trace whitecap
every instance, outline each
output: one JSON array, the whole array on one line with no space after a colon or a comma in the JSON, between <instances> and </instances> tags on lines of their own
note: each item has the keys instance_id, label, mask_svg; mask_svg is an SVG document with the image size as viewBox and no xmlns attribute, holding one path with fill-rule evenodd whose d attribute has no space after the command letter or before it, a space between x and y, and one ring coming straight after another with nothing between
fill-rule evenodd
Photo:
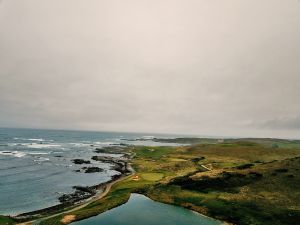
<instances>
[{"instance_id":1,"label":"whitecap","mask_svg":"<svg viewBox=\"0 0 300 225\"><path fill-rule=\"evenodd\" d=\"M54 144L44 144L33 143L29 144L22 144L25 146L29 148L38 148L36 149L45 148L56 148L61 146L62 145Z\"/></svg>"},{"instance_id":2,"label":"whitecap","mask_svg":"<svg viewBox=\"0 0 300 225\"><path fill-rule=\"evenodd\" d=\"M27 154L23 152L18 152L13 154L15 155L14 156L19 158L22 157L23 157Z\"/></svg>"},{"instance_id":3,"label":"whitecap","mask_svg":"<svg viewBox=\"0 0 300 225\"><path fill-rule=\"evenodd\" d=\"M0 155L12 156L20 158L21 157L25 156L26 154L27 153L16 151L0 151Z\"/></svg>"},{"instance_id":4,"label":"whitecap","mask_svg":"<svg viewBox=\"0 0 300 225\"><path fill-rule=\"evenodd\" d=\"M113 142L109 142L105 141L107 142L103 141L105 142L94 142L94 144L99 145L111 145L116 143Z\"/></svg>"},{"instance_id":5,"label":"whitecap","mask_svg":"<svg viewBox=\"0 0 300 225\"><path fill-rule=\"evenodd\" d=\"M74 146L75 147L83 147L90 146L90 144L82 143L69 143L69 144Z\"/></svg>"},{"instance_id":6,"label":"whitecap","mask_svg":"<svg viewBox=\"0 0 300 225\"><path fill-rule=\"evenodd\" d=\"M44 142L46 141L51 142L55 140L48 140L41 138L20 138L16 137L12 139L16 140L31 141L37 141Z\"/></svg>"},{"instance_id":7,"label":"whitecap","mask_svg":"<svg viewBox=\"0 0 300 225\"><path fill-rule=\"evenodd\" d=\"M40 139L30 138L25 140L34 141L46 141L44 139Z\"/></svg>"},{"instance_id":8,"label":"whitecap","mask_svg":"<svg viewBox=\"0 0 300 225\"><path fill-rule=\"evenodd\" d=\"M22 144L18 143L9 143L6 145L11 146L22 146Z\"/></svg>"},{"instance_id":9,"label":"whitecap","mask_svg":"<svg viewBox=\"0 0 300 225\"><path fill-rule=\"evenodd\" d=\"M30 152L27 154L34 155L47 155L51 153L47 152Z\"/></svg>"},{"instance_id":10,"label":"whitecap","mask_svg":"<svg viewBox=\"0 0 300 225\"><path fill-rule=\"evenodd\" d=\"M142 136L142 139L148 139L150 140L156 137L153 136Z\"/></svg>"},{"instance_id":11,"label":"whitecap","mask_svg":"<svg viewBox=\"0 0 300 225\"><path fill-rule=\"evenodd\" d=\"M43 157L39 157L33 161L38 162L48 161L51 159Z\"/></svg>"}]
</instances>

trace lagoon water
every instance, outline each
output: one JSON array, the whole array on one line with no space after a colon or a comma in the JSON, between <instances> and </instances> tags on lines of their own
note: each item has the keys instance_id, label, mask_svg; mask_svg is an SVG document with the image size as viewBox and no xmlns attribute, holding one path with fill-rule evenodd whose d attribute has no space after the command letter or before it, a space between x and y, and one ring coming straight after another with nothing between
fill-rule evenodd
<instances>
[{"instance_id":1,"label":"lagoon water","mask_svg":"<svg viewBox=\"0 0 300 225\"><path fill-rule=\"evenodd\" d=\"M95 217L90 218L82 221L72 223L72 225L107 225L105 224L114 225L138 225L140 224L145 225L177 225L218 225L222 224L221 222L204 216L187 209L179 207L156 202L142 195L138 194L131 194L129 201L123 205L103 213Z\"/></svg>"},{"instance_id":2,"label":"lagoon water","mask_svg":"<svg viewBox=\"0 0 300 225\"><path fill-rule=\"evenodd\" d=\"M49 130L23 129L8 129L0 128L0 214L8 215L13 215L43 208L51 206L59 203L58 198L62 193L69 193L73 191L71 186L80 185L88 186L101 183L109 180L111 176L118 173L110 168L109 164L92 161L91 157L98 154L93 151L99 147L122 143L140 145L162 145L149 140L139 141L128 141L140 138L152 138L148 135L144 134L97 132ZM75 172L75 170L88 165L75 165L71 160L77 158L91 160L92 164L87 166L95 166L103 168L103 172L90 174ZM156 137L173 137L171 136L156 135Z\"/></svg>"}]
</instances>

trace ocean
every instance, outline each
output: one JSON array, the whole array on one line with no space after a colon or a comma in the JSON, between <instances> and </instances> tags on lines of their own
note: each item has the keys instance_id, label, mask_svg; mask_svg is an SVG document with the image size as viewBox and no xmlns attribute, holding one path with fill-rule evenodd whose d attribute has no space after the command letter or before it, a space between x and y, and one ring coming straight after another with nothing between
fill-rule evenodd
<instances>
[{"instance_id":1,"label":"ocean","mask_svg":"<svg viewBox=\"0 0 300 225\"><path fill-rule=\"evenodd\" d=\"M22 129L0 128L0 215L14 215L52 206L59 203L58 197L65 193L69 193L73 192L72 187L77 185L89 186L105 182L111 179L111 176L119 173L110 168L112 165L91 160L92 155L101 155L101 153L94 153L95 148L100 148L105 146L121 144L144 145L166 145L166 144L154 142L150 139L154 137L161 138L177 137L172 135L145 134L79 131L46 130L32 129ZM94 173L81 173L76 171L84 165L75 165L71 160L79 158L92 161L90 166L96 166L102 168L104 172ZM140 138L144 140L135 140ZM117 157L119 155L112 154Z\"/></svg>"}]
</instances>

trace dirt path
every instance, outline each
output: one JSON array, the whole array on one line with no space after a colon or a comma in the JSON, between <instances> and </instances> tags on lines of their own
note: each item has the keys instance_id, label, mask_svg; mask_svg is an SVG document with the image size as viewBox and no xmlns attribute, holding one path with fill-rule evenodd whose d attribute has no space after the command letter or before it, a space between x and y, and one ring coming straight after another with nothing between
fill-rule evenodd
<instances>
[{"instance_id":1,"label":"dirt path","mask_svg":"<svg viewBox=\"0 0 300 225\"><path fill-rule=\"evenodd\" d=\"M96 201L104 197L108 194L111 189L113 185L128 178L135 175L134 174L134 173L130 175L117 180L110 183L106 185L105 190L97 195L96 195L91 199L84 203L72 209L58 213L52 215L44 218L22 223L16 224L19 225L38 225L40 221L58 216L64 214L72 213L73 212L77 210L81 209L85 207L91 203ZM73 215L68 215L71 216Z\"/></svg>"},{"instance_id":2,"label":"dirt path","mask_svg":"<svg viewBox=\"0 0 300 225\"><path fill-rule=\"evenodd\" d=\"M212 170L204 165L201 165L201 167L204 167L202 168L209 170L207 171L211 171Z\"/></svg>"}]
</instances>

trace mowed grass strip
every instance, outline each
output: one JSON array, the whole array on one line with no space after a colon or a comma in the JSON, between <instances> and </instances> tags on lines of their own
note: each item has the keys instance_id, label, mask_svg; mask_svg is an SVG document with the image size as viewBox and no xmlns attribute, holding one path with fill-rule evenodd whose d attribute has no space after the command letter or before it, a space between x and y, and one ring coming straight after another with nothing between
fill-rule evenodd
<instances>
[{"instance_id":1,"label":"mowed grass strip","mask_svg":"<svg viewBox=\"0 0 300 225\"><path fill-rule=\"evenodd\" d=\"M161 180L164 176L164 174L162 173L141 173L141 175L140 175L144 180L151 181L157 181Z\"/></svg>"}]
</instances>

